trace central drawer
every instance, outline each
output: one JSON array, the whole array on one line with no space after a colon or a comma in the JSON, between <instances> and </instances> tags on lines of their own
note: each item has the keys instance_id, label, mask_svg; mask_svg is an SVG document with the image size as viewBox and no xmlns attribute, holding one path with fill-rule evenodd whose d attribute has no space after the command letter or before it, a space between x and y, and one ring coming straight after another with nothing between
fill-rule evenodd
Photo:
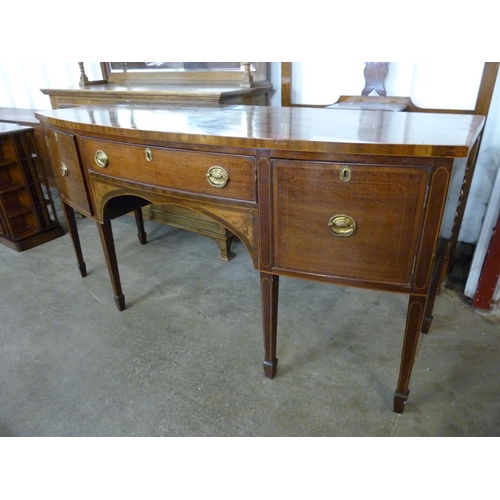
<instances>
[{"instance_id":1,"label":"central drawer","mask_svg":"<svg viewBox=\"0 0 500 500\"><path fill-rule=\"evenodd\" d=\"M274 186L274 266L279 269L364 281L407 285L411 283L413 266L423 217L426 191L429 180L429 167L378 165L359 165L275 160L273 164Z\"/></svg>"},{"instance_id":2,"label":"central drawer","mask_svg":"<svg viewBox=\"0 0 500 500\"><path fill-rule=\"evenodd\" d=\"M126 144L89 138L80 138L82 158L86 168L113 177L158 187L199 194L238 200L256 201L256 187L255 158L250 156L229 155Z\"/></svg>"}]
</instances>

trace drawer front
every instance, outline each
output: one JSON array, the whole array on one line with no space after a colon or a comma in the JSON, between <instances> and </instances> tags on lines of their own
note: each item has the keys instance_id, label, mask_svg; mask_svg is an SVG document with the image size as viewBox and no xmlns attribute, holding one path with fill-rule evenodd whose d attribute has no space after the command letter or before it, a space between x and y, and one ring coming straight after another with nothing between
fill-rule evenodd
<instances>
[{"instance_id":1,"label":"drawer front","mask_svg":"<svg viewBox=\"0 0 500 500\"><path fill-rule=\"evenodd\" d=\"M76 140L74 135L61 132L50 129L46 129L45 131L51 158L53 173L61 194L62 199L74 208L84 214L89 216L93 214L92 208L83 172L77 151Z\"/></svg>"},{"instance_id":2,"label":"drawer front","mask_svg":"<svg viewBox=\"0 0 500 500\"><path fill-rule=\"evenodd\" d=\"M82 154L86 168L110 176L154 186L200 194L239 200L255 201L256 197L255 159L251 157L176 150L118 143L86 138L81 138ZM101 166L95 161L96 154L100 155Z\"/></svg>"},{"instance_id":3,"label":"drawer front","mask_svg":"<svg viewBox=\"0 0 500 500\"><path fill-rule=\"evenodd\" d=\"M425 196L429 175L429 168L375 165L356 165L307 162L280 161L274 161L274 264L276 268L357 280L402 284L410 284L424 208Z\"/></svg>"}]
</instances>

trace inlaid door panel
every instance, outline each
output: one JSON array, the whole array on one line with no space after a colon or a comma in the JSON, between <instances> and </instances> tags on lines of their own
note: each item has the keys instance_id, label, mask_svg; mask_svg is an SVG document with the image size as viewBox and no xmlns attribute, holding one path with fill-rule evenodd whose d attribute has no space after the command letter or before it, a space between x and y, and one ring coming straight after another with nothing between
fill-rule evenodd
<instances>
[{"instance_id":1,"label":"inlaid door panel","mask_svg":"<svg viewBox=\"0 0 500 500\"><path fill-rule=\"evenodd\" d=\"M327 276L385 283L407 284L411 282L414 260L422 222L426 188L429 178L429 168L406 166L335 164L330 163L275 160L273 164L274 186L273 212L275 232L274 241L274 265L276 269L290 270Z\"/></svg>"}]
</instances>

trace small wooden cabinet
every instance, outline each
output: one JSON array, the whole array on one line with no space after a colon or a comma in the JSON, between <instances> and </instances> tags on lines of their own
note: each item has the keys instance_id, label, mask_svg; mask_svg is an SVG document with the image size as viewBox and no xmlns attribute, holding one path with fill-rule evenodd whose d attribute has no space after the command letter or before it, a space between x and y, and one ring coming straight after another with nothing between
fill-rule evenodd
<instances>
[{"instance_id":1,"label":"small wooden cabinet","mask_svg":"<svg viewBox=\"0 0 500 500\"><path fill-rule=\"evenodd\" d=\"M18 251L23 251L56 238L63 235L64 231L58 220L56 211L45 173L35 146L34 131L32 127L0 123L0 242Z\"/></svg>"},{"instance_id":2,"label":"small wooden cabinet","mask_svg":"<svg viewBox=\"0 0 500 500\"><path fill-rule=\"evenodd\" d=\"M38 110L18 108L10 108L0 107L0 122L31 127L34 129L34 138L38 156L41 160L42 165L49 184L52 187L57 187L53 176L47 147L44 134L40 123L36 118L34 113Z\"/></svg>"}]
</instances>

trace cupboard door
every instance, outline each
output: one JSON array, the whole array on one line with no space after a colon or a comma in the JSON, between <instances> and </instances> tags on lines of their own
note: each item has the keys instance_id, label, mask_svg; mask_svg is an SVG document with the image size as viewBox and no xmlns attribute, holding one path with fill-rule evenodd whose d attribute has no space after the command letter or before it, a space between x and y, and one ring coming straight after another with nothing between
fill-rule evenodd
<instances>
[{"instance_id":1,"label":"cupboard door","mask_svg":"<svg viewBox=\"0 0 500 500\"><path fill-rule=\"evenodd\" d=\"M93 211L77 149L75 136L73 135L50 129L45 129L48 145L52 160L52 167L54 172L54 176L59 187L61 199L80 212L88 216L93 215Z\"/></svg>"},{"instance_id":2,"label":"cupboard door","mask_svg":"<svg viewBox=\"0 0 500 500\"><path fill-rule=\"evenodd\" d=\"M354 280L361 282L393 283L399 285L411 284L414 261L422 222L426 191L429 180L429 167L346 164L276 160L273 164L274 186L274 268L279 269Z\"/></svg>"}]
</instances>

